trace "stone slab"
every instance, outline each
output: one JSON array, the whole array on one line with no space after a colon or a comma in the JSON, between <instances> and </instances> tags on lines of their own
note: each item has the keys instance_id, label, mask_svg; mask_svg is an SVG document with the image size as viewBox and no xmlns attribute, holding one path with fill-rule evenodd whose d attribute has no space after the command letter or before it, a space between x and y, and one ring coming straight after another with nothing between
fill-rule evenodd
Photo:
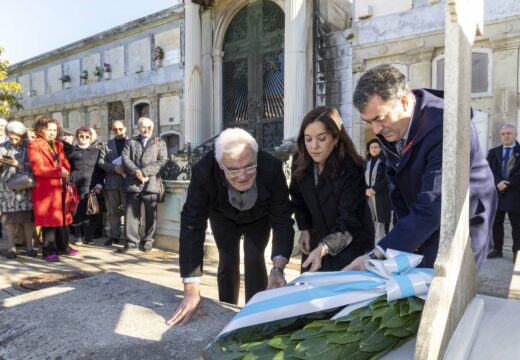
<instances>
[{"instance_id":1,"label":"stone slab","mask_svg":"<svg viewBox=\"0 0 520 360\"><path fill-rule=\"evenodd\" d=\"M6 299L0 301L0 358L13 360L22 359L171 359L198 359L200 353L205 347L233 316L238 309L234 307L209 300L204 301L207 316L200 318L196 316L184 327L168 327L165 322L182 298L179 291L143 280L117 273L103 273L89 278L42 290Z\"/></svg>"},{"instance_id":2,"label":"stone slab","mask_svg":"<svg viewBox=\"0 0 520 360\"><path fill-rule=\"evenodd\" d=\"M484 299L485 308L483 317L471 352L468 358L472 360L496 359L507 360L520 359L520 347L518 343L520 331L520 301L479 295L478 298Z\"/></svg>"}]
</instances>

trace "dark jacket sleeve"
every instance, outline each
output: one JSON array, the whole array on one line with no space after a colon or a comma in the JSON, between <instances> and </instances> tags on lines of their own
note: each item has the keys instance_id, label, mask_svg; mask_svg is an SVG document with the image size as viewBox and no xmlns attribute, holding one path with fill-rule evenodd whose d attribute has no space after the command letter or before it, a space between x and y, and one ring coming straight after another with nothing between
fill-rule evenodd
<instances>
[{"instance_id":1,"label":"dark jacket sleeve","mask_svg":"<svg viewBox=\"0 0 520 360\"><path fill-rule=\"evenodd\" d=\"M108 144L106 141L101 148L99 157L98 162L99 167L104 171L107 172L114 173L115 175L115 169L116 165L112 164L112 162L106 160Z\"/></svg>"},{"instance_id":2,"label":"dark jacket sleeve","mask_svg":"<svg viewBox=\"0 0 520 360\"><path fill-rule=\"evenodd\" d=\"M289 192L286 178L284 174L281 162L278 162L271 184L272 190L269 205L269 218L270 224L273 230L272 243L272 257L281 255L288 259L290 258L292 251L294 240L294 232L292 216L292 208L289 199Z\"/></svg>"},{"instance_id":3,"label":"dark jacket sleeve","mask_svg":"<svg viewBox=\"0 0 520 360\"><path fill-rule=\"evenodd\" d=\"M364 230L365 226L366 203L365 188L365 183L363 167L354 165L346 169L345 179L342 185L337 204L336 219L335 226L330 230L329 234L342 233L348 232L354 241L361 239L357 237ZM330 241L325 241L331 254L337 253L349 244L345 242ZM349 239L348 235L343 237L346 241Z\"/></svg>"},{"instance_id":4,"label":"dark jacket sleeve","mask_svg":"<svg viewBox=\"0 0 520 360\"><path fill-rule=\"evenodd\" d=\"M129 139L125 144L125 145L122 152L122 157L123 165L125 172L128 176L134 176L135 172L140 169L139 168L132 160L132 151L135 151L134 147L136 146L133 143L136 141L133 139Z\"/></svg>"},{"instance_id":5,"label":"dark jacket sleeve","mask_svg":"<svg viewBox=\"0 0 520 360\"><path fill-rule=\"evenodd\" d=\"M372 188L376 193L384 191L387 191L388 185L387 186L386 171L386 166L383 159L379 164L378 169L377 167L376 181Z\"/></svg>"},{"instance_id":6,"label":"dark jacket sleeve","mask_svg":"<svg viewBox=\"0 0 520 360\"><path fill-rule=\"evenodd\" d=\"M304 230L308 230L312 229L312 217L307 207L301 192L300 186L295 178L291 178L290 188L289 189L291 198L291 202L295 213L296 222L300 231Z\"/></svg>"},{"instance_id":7,"label":"dark jacket sleeve","mask_svg":"<svg viewBox=\"0 0 520 360\"><path fill-rule=\"evenodd\" d=\"M413 252L421 246L440 226L441 205L442 163L442 126L437 134L431 134L431 137L439 139L436 143L432 145L425 160L426 164L425 170L421 175L421 190L415 202L411 204L409 213L398 221L390 233L380 240L378 245L385 250L388 248L409 252ZM392 201L396 210L406 208L403 197L396 192L400 191L395 187L391 187ZM392 185L393 178L391 175L388 180Z\"/></svg>"},{"instance_id":8,"label":"dark jacket sleeve","mask_svg":"<svg viewBox=\"0 0 520 360\"><path fill-rule=\"evenodd\" d=\"M181 277L197 277L202 275L203 263L205 234L209 212L209 206L210 198L208 192L208 187L203 185L202 180L202 174L198 168L194 166L191 180L188 188L187 197L181 213L180 246L179 257Z\"/></svg>"}]
</instances>

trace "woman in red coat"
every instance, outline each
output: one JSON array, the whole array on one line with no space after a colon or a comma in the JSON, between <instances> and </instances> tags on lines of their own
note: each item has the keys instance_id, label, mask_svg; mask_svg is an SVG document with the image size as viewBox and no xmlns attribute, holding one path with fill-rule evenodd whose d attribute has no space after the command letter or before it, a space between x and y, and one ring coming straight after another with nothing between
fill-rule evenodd
<instances>
[{"instance_id":1,"label":"woman in red coat","mask_svg":"<svg viewBox=\"0 0 520 360\"><path fill-rule=\"evenodd\" d=\"M28 156L35 178L36 184L32 191L34 219L35 226L42 226L43 246L43 258L48 261L59 261L58 253L74 255L78 252L69 247L67 227L72 221L72 214L64 214L63 191L63 186L70 173L70 166L64 152L62 143L56 140L59 128L59 122L51 117L43 116L36 120L34 127L36 138L28 143Z\"/></svg>"}]
</instances>

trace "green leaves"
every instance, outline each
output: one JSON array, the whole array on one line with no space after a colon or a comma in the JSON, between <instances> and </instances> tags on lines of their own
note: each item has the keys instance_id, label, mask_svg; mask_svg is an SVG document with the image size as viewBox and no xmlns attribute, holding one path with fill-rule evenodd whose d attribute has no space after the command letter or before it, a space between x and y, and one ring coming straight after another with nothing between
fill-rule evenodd
<instances>
[{"instance_id":1,"label":"green leaves","mask_svg":"<svg viewBox=\"0 0 520 360\"><path fill-rule=\"evenodd\" d=\"M293 318L240 330L233 334L211 345L202 355L202 359L247 360L258 360L269 359L284 360L313 359L318 358L322 360L376 360L392 349L416 334L419 324L424 301L414 297L388 302L384 296L365 307L358 309L343 317L335 320L323 320L324 313L315 313L305 318ZM330 313L326 315L330 318Z\"/></svg>"}]
</instances>

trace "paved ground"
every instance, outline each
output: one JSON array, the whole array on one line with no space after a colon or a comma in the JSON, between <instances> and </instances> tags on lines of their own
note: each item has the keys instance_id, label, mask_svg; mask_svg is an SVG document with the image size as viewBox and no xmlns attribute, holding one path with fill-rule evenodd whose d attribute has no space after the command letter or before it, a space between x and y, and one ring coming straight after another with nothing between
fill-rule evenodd
<instances>
[{"instance_id":1,"label":"paved ground","mask_svg":"<svg viewBox=\"0 0 520 360\"><path fill-rule=\"evenodd\" d=\"M22 250L17 260L0 259L0 360L28 359L195 359L207 343L216 335L238 309L217 302L216 279L217 264L213 261L205 261L205 275L202 279L202 293L206 298L207 317L197 317L184 328L169 328L164 323L180 301L182 286L179 276L178 259L177 254L157 250L148 255L117 254L114 249L101 246L105 239L98 239L96 246L78 246L80 253L74 257L63 257L60 263L45 263L40 256L35 259L24 256ZM489 260L478 277L478 293L505 298L509 296L520 299L520 293L509 294L509 288L514 277L510 238L507 238L503 258ZM81 271L93 276L44 290L26 293L18 285L21 280L30 276L59 271ZM290 280L298 275L298 270L288 269L286 278ZM242 292L239 305L243 305L244 300Z\"/></svg>"}]
</instances>

